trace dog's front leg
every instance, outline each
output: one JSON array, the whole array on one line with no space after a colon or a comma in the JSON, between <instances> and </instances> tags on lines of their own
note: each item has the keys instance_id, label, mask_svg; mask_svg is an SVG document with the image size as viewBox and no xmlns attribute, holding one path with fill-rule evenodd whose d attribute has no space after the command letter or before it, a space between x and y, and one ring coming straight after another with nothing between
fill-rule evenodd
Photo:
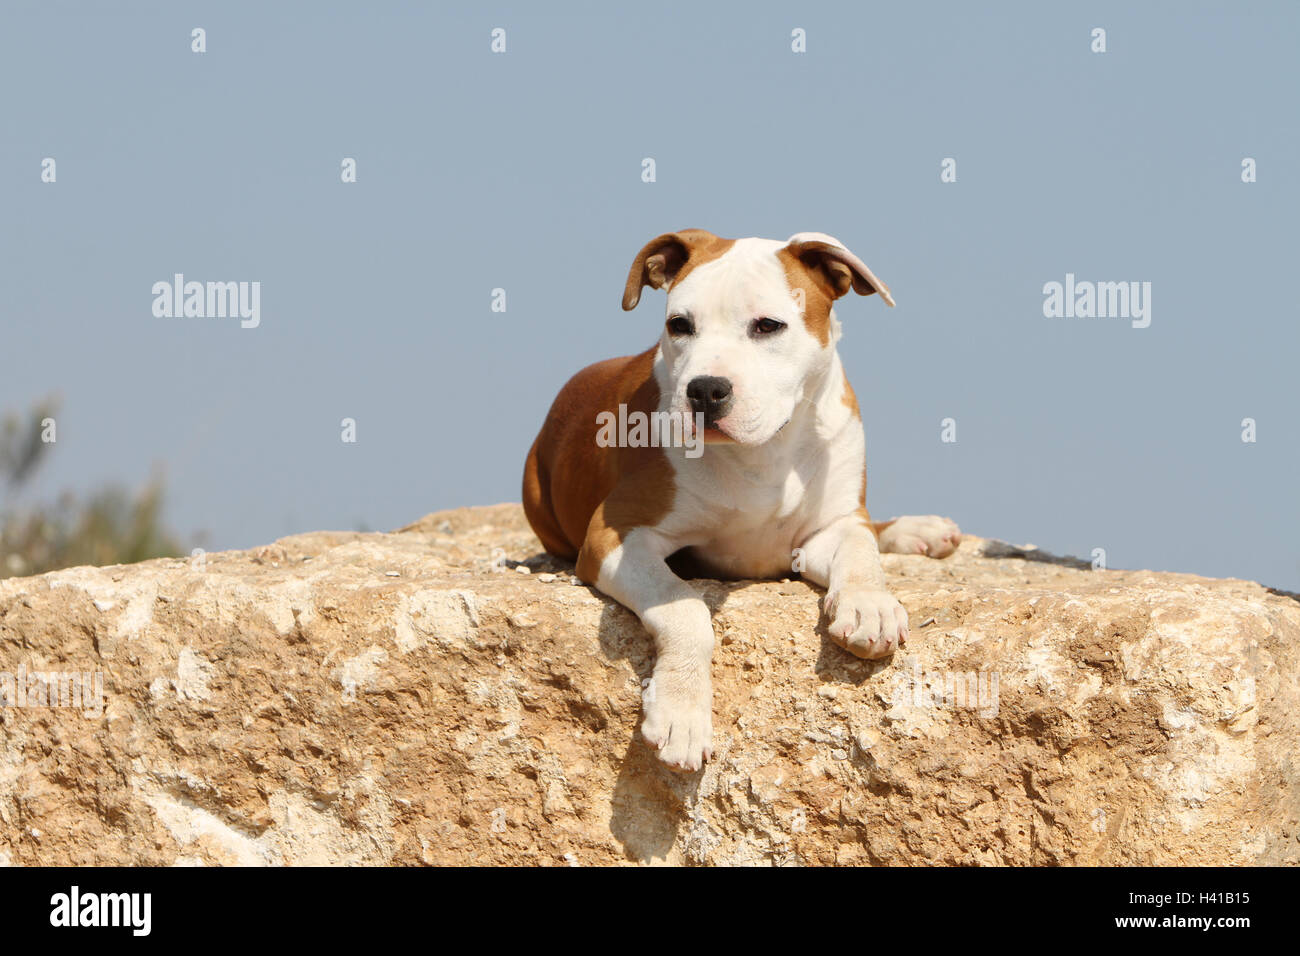
<instances>
[{"instance_id":1,"label":"dog's front leg","mask_svg":"<svg viewBox=\"0 0 1300 956\"><path fill-rule=\"evenodd\" d=\"M872 659L891 655L908 636L907 612L887 588L876 538L865 512L860 511L836 520L811 536L802 545L802 573L805 578L826 588L825 612L830 621L829 634L835 642L857 656Z\"/></svg>"},{"instance_id":2,"label":"dog's front leg","mask_svg":"<svg viewBox=\"0 0 1300 956\"><path fill-rule=\"evenodd\" d=\"M636 613L654 639L657 655L653 675L643 689L644 720L641 732L648 743L657 749L660 759L677 769L697 771L712 754L712 697L710 671L714 637L709 611L700 594L670 570L664 560L675 548L651 528L635 528L624 536L621 542L595 560L590 536L578 561L579 573L602 591Z\"/></svg>"}]
</instances>

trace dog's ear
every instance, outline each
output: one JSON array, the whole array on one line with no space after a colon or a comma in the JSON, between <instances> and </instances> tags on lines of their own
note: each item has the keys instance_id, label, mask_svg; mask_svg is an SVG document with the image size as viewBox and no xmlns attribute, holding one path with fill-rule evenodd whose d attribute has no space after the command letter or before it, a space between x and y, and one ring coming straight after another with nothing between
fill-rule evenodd
<instances>
[{"instance_id":1,"label":"dog's ear","mask_svg":"<svg viewBox=\"0 0 1300 956\"><path fill-rule=\"evenodd\" d=\"M895 303L888 287L873 274L866 264L835 238L821 233L804 232L796 234L789 239L786 247L827 290L832 299L845 295L851 288L862 296L878 293L891 308Z\"/></svg>"},{"instance_id":2,"label":"dog's ear","mask_svg":"<svg viewBox=\"0 0 1300 956\"><path fill-rule=\"evenodd\" d=\"M632 310L638 305L642 288L647 285L656 289L669 287L693 255L700 256L710 249L719 254L732 244L730 240L723 240L711 233L701 229L687 229L658 236L643 247L634 259L629 272L622 301L623 310Z\"/></svg>"}]
</instances>

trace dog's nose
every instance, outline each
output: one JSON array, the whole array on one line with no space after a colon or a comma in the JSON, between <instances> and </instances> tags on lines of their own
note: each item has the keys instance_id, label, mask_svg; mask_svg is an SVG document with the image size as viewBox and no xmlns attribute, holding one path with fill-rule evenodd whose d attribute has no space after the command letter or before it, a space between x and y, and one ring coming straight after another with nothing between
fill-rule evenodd
<instances>
[{"instance_id":1,"label":"dog's nose","mask_svg":"<svg viewBox=\"0 0 1300 956\"><path fill-rule=\"evenodd\" d=\"M732 384L728 379L714 376L698 376L688 383L686 393L694 412L704 414L706 424L711 424L724 417L732 406Z\"/></svg>"}]
</instances>

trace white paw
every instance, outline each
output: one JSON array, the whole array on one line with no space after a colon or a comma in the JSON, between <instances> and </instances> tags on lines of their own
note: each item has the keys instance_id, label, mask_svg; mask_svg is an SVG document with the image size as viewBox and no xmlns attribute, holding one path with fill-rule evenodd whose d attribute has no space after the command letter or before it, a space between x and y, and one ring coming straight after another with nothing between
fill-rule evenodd
<instances>
[{"instance_id":1,"label":"white paw","mask_svg":"<svg viewBox=\"0 0 1300 956\"><path fill-rule=\"evenodd\" d=\"M943 558L953 553L961 543L961 533L955 522L943 517L931 515L927 516L902 516L881 532L879 539L880 550L887 553L922 554L935 558Z\"/></svg>"},{"instance_id":2,"label":"white paw","mask_svg":"<svg viewBox=\"0 0 1300 956\"><path fill-rule=\"evenodd\" d=\"M643 736L652 748L657 749L659 758L675 770L697 771L712 754L712 702L711 685L708 675L687 674L664 667L661 663L643 689L644 720L641 728Z\"/></svg>"},{"instance_id":3,"label":"white paw","mask_svg":"<svg viewBox=\"0 0 1300 956\"><path fill-rule=\"evenodd\" d=\"M826 614L832 620L828 630L832 640L858 657L873 659L888 656L906 641L909 631L906 611L893 595L885 591L874 591L862 589L847 589L836 594L828 594L826 600Z\"/></svg>"}]
</instances>

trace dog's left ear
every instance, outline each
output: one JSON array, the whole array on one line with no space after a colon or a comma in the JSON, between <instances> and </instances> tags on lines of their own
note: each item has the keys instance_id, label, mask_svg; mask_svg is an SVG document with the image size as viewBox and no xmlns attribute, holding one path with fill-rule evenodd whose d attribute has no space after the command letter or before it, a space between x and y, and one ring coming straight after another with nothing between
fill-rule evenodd
<instances>
[{"instance_id":1,"label":"dog's left ear","mask_svg":"<svg viewBox=\"0 0 1300 956\"><path fill-rule=\"evenodd\" d=\"M839 298L852 289L861 295L879 294L885 303L892 307L896 304L887 286L874 276L866 264L835 238L821 233L805 232L791 236L786 247L812 274L826 285L832 298Z\"/></svg>"},{"instance_id":2,"label":"dog's left ear","mask_svg":"<svg viewBox=\"0 0 1300 956\"><path fill-rule=\"evenodd\" d=\"M732 245L732 240L721 239L712 233L702 229L686 229L658 236L647 243L636 256L629 271L621 306L626 312L634 309L639 301L642 289L647 285L655 289L666 288L674 282L688 261L694 258L698 261L719 255Z\"/></svg>"}]
</instances>

